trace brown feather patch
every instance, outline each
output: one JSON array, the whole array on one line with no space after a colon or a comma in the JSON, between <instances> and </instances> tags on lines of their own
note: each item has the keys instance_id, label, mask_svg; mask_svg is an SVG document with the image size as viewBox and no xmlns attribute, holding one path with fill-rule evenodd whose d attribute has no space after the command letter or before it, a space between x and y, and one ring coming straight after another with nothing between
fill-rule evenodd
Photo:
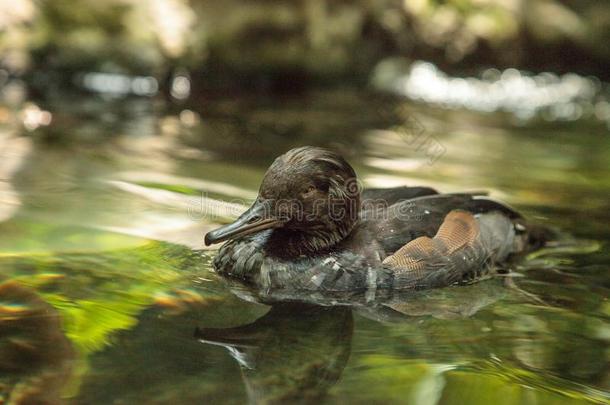
<instances>
[{"instance_id":1,"label":"brown feather patch","mask_svg":"<svg viewBox=\"0 0 610 405\"><path fill-rule=\"evenodd\" d=\"M424 237L420 237L406 244L392 255L387 257L382 263L391 268L409 271L422 271L426 268L427 262L436 257L447 256L452 254L464 247L474 244L479 236L479 229L478 222L471 213L456 210L449 213L445 218L434 238Z\"/></svg>"},{"instance_id":2,"label":"brown feather patch","mask_svg":"<svg viewBox=\"0 0 610 405\"><path fill-rule=\"evenodd\" d=\"M446 249L445 254L450 254L467 245L471 245L475 242L479 235L479 228L478 223L471 213L464 211L451 211L445 218L434 238L442 243Z\"/></svg>"},{"instance_id":3,"label":"brown feather patch","mask_svg":"<svg viewBox=\"0 0 610 405\"><path fill-rule=\"evenodd\" d=\"M435 253L437 248L432 239L428 237L420 237L410 242L405 245L392 255L387 257L382 263L393 268L403 267L414 270L424 268L424 259Z\"/></svg>"}]
</instances>

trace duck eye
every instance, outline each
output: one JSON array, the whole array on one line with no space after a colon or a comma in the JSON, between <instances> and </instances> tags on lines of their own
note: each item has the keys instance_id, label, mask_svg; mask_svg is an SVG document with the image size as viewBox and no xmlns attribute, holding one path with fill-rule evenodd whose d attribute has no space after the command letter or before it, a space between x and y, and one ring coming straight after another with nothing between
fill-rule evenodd
<instances>
[{"instance_id":1,"label":"duck eye","mask_svg":"<svg viewBox=\"0 0 610 405\"><path fill-rule=\"evenodd\" d=\"M312 185L308 186L304 193L304 194L309 195L307 194L312 194L316 189L316 187Z\"/></svg>"}]
</instances>

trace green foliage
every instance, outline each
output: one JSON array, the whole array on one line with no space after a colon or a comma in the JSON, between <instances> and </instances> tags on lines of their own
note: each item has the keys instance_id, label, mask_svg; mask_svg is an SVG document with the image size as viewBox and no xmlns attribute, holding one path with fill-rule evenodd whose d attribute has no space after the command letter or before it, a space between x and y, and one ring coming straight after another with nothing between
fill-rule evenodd
<instances>
[{"instance_id":1,"label":"green foliage","mask_svg":"<svg viewBox=\"0 0 610 405\"><path fill-rule=\"evenodd\" d=\"M33 288L48 302L56 308L62 316L64 331L79 353L77 368L67 390L67 395L73 395L78 391L81 379L88 370L88 359L91 354L100 350L110 343L117 332L129 329L136 325L139 314L154 303L157 297L183 285L188 286L187 275L192 275L195 269L199 275L205 271L200 267L206 262L200 256L187 249L172 245L152 242L144 246L101 253L59 254L25 254L0 257L0 273L12 275L10 278Z\"/></svg>"},{"instance_id":2,"label":"green foliage","mask_svg":"<svg viewBox=\"0 0 610 405\"><path fill-rule=\"evenodd\" d=\"M8 269L14 274L13 278L38 290L43 297L60 311L63 317L65 332L83 354L89 353L100 349L109 343L111 335L119 330L130 329L137 321L137 315L154 302L155 296L179 286L190 266L201 267L201 258L188 250L174 246L157 243L151 243L144 247L121 250L100 254L35 255L13 256L0 259L0 268Z\"/></svg>"}]
</instances>

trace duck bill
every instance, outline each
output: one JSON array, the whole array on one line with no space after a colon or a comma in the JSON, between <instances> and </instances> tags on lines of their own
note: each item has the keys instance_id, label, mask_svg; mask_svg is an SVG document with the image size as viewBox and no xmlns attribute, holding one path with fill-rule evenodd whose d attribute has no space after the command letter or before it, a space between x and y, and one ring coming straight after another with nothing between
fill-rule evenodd
<instances>
[{"instance_id":1,"label":"duck bill","mask_svg":"<svg viewBox=\"0 0 610 405\"><path fill-rule=\"evenodd\" d=\"M250 330L249 325L232 328L221 329L213 328L197 328L195 332L195 337L203 343L227 347L257 347L260 337L256 330Z\"/></svg>"},{"instance_id":2,"label":"duck bill","mask_svg":"<svg viewBox=\"0 0 610 405\"><path fill-rule=\"evenodd\" d=\"M285 221L271 215L267 204L257 200L251 207L234 222L214 230L205 235L205 244L209 245L241 237L268 229L282 227Z\"/></svg>"}]
</instances>

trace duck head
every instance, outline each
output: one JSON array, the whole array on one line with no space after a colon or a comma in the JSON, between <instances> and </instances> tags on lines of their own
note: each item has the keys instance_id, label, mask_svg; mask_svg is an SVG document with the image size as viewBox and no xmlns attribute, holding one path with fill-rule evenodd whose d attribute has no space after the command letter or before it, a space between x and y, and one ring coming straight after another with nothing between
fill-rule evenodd
<instances>
[{"instance_id":1,"label":"duck head","mask_svg":"<svg viewBox=\"0 0 610 405\"><path fill-rule=\"evenodd\" d=\"M315 147L300 147L289 151L276 159L269 168L264 177L257 198L251 207L234 222L210 232L205 237L206 245L239 238L273 228L272 238L283 242L288 250L293 250L300 254L319 250L332 246L349 234L357 220L360 208L360 189L353 168L339 155L326 149Z\"/></svg>"}]
</instances>

